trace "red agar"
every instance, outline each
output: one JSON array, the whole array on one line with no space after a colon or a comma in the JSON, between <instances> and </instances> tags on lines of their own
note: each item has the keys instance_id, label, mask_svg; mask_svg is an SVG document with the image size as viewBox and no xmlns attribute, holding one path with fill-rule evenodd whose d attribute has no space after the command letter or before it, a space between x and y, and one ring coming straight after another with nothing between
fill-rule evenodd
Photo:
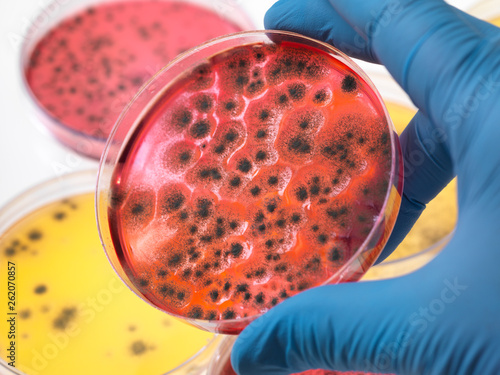
<instances>
[{"instance_id":1,"label":"red agar","mask_svg":"<svg viewBox=\"0 0 500 375\"><path fill-rule=\"evenodd\" d=\"M288 42L276 44L257 43L239 47L217 54L172 85L136 128L114 172L109 220L114 246L123 268L136 287L145 298L165 311L193 319L212 320L238 319L258 315L298 292L336 279L332 279L364 242L381 212L388 191L391 168L391 131L378 100L370 87L347 66L318 49ZM391 229L398 208L396 203L390 210L392 215L373 245L379 250ZM375 259L368 257L361 261L370 266Z\"/></svg>"}]
</instances>

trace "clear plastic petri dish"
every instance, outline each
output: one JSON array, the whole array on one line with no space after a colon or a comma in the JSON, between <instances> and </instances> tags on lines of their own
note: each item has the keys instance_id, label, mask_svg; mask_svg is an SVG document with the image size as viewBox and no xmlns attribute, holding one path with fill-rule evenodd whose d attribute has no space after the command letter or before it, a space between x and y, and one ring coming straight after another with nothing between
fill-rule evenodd
<instances>
[{"instance_id":1,"label":"clear plastic petri dish","mask_svg":"<svg viewBox=\"0 0 500 375\"><path fill-rule=\"evenodd\" d=\"M252 28L252 24L249 19L233 0L80 0L65 2L55 0L42 11L25 37L21 50L20 68L24 91L23 99L32 118L68 147L84 155L99 159L111 129L123 109L135 95L141 86L174 57L195 46L218 36Z\"/></svg>"},{"instance_id":2,"label":"clear plastic petri dish","mask_svg":"<svg viewBox=\"0 0 500 375\"><path fill-rule=\"evenodd\" d=\"M95 220L94 192L97 170L91 170L68 175L41 184L22 194L0 209L0 226L1 302L8 311L0 323L0 327L5 334L0 337L0 373L33 375L142 374L202 375L206 373L208 362L220 340L214 335L192 327L161 312L142 301L124 285L112 269L102 249Z\"/></svg>"},{"instance_id":3,"label":"clear plastic petri dish","mask_svg":"<svg viewBox=\"0 0 500 375\"><path fill-rule=\"evenodd\" d=\"M458 216L457 189L457 182L455 178L430 202L411 230L395 251L387 259L387 263L405 258L412 259L413 255L421 253L431 254L434 250L442 248L441 244L446 243L454 230ZM402 133L417 111L408 97L389 74L381 68L376 70L367 70L367 74L372 79L384 101L396 130L398 134ZM369 277L378 270L378 266L369 270L365 277ZM396 267L401 263L395 263Z\"/></svg>"},{"instance_id":4,"label":"clear plastic petri dish","mask_svg":"<svg viewBox=\"0 0 500 375\"><path fill-rule=\"evenodd\" d=\"M178 58L158 74L139 94L122 115L111 135L101 161L97 193L97 213L101 237L109 259L120 276L137 294L155 306L200 328L223 333L238 333L253 319L281 301L305 289L323 284L358 280L374 262L392 230L401 201L402 169L399 142L381 99L366 75L347 57L326 44L292 33L272 31L255 31L226 36L200 46Z\"/></svg>"}]
</instances>

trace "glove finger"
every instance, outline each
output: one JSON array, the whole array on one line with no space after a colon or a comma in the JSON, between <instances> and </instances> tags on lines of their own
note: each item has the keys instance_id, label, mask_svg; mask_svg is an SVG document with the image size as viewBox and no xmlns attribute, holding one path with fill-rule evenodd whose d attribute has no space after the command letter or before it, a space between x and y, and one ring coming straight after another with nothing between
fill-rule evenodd
<instances>
[{"instance_id":1,"label":"glove finger","mask_svg":"<svg viewBox=\"0 0 500 375\"><path fill-rule=\"evenodd\" d=\"M404 187L401 206L394 229L382 253L378 258L377 264L388 257L405 237L429 202L451 181L454 176L452 160L445 141L444 133L432 123L423 112L419 111L404 130L400 137L403 156L404 170Z\"/></svg>"},{"instance_id":2,"label":"glove finger","mask_svg":"<svg viewBox=\"0 0 500 375\"><path fill-rule=\"evenodd\" d=\"M331 5L328 0L282 0L275 3L266 13L264 22L267 29L278 29L296 32L331 44L345 53L355 58L359 58L371 62L378 62L371 54L364 40L335 10Z\"/></svg>"}]
</instances>

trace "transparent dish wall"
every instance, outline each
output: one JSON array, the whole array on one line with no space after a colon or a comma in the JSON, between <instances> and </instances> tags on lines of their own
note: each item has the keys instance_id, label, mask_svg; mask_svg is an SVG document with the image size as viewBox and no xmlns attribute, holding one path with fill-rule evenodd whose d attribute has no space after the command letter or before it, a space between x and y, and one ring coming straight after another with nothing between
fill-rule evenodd
<instances>
[{"instance_id":1,"label":"transparent dish wall","mask_svg":"<svg viewBox=\"0 0 500 375\"><path fill-rule=\"evenodd\" d=\"M294 104L296 99L298 104L302 100L311 100L316 105L330 111L329 102L339 104L343 98L358 109L363 107L364 100L372 104L378 116L376 122L369 122L374 128L370 128L370 132L378 126L384 129L380 139L387 145L386 156L391 160L387 172L387 184L377 185L384 187L380 203L380 211L373 214L373 218L365 221L370 228L361 236L362 240L349 256L341 262L336 270L323 279L319 283L333 283L358 280L374 262L380 252L392 229L400 205L402 186L402 169L399 143L390 120L378 94L369 80L347 57L326 44L291 33L268 31L242 33L218 39L200 46L175 60L163 70L140 92L122 115L111 135L101 161L97 193L97 212L101 238L111 263L122 279L140 296L156 306L174 315L185 319L192 324L201 328L222 333L238 333L253 319L268 308L262 308L259 313L253 312L247 316L231 319L235 311L229 308L220 313L222 318L218 319L209 311L205 315L193 308L191 312L181 314L163 303L158 299L163 296L167 300L177 298L177 304L186 304L192 294L197 293L199 289L187 290L195 283L186 283L185 290L181 288L183 282L179 276L197 276L197 270L180 270L187 258L196 260L200 259L200 255L189 246L182 245L178 242L159 248L158 252L149 257L156 245L154 241L159 242L171 235L163 233L173 220L185 220L189 223L189 213L179 209L185 204L187 191L182 187L177 188L181 182L181 177L189 179L189 173L179 174L170 171L176 166L175 162L183 163L191 160L191 147L194 151L193 155L200 155L206 146L207 156L218 154L225 155L224 151L233 146L223 146L216 144L218 137L216 130L210 126L210 121L217 121L223 117L223 111L229 111L233 117L232 111L236 111L238 116L257 116L255 121L265 121L273 119L274 112L281 111L281 107L292 108L290 118L304 109L305 105ZM333 61L343 66L345 70L339 82L338 92L332 93L331 89L325 88L313 93L306 90L307 85L292 79L286 95L278 95L274 98L274 90L281 89L279 85L259 91L266 80L258 75L261 68L271 75L271 70L267 71L265 66L274 59L283 65L283 70L273 70L272 74L286 74L293 64L307 77L311 74L321 74L319 62L307 54L313 47L321 52L321 57L328 56L328 60L320 61ZM227 200L233 208L235 204L248 204L248 212L252 211L259 204L261 197L267 197L267 190L262 193L262 188L253 186L259 177L260 170L256 169L255 175L248 180L248 191L243 188L240 193ZM245 90L245 103L250 102L251 97L261 101L269 110L248 110L248 115L237 112L242 99L226 102L224 98L225 90L216 91L220 98L216 100L210 99L217 94L211 91L213 85L227 88L231 86L236 90ZM210 197L223 191L211 182L221 180L227 173L215 167L198 171L194 178L206 179L198 185L210 191ZM270 149L262 154L258 151L252 161L237 158L227 159L221 167L230 169L234 163L235 173L246 173L251 171L253 163L257 164L261 154L265 158L268 151L271 155L274 150ZM262 128L252 130L256 134L243 139L257 139L269 136L270 142L276 139L277 148L281 144L279 130L272 130L278 121L273 120ZM208 290L222 281L221 290L209 291L203 303L220 300L219 295L233 287L229 281L224 283L223 275L211 280L207 286ZM188 96L195 114L170 109L169 104L172 97L182 99ZM285 55L274 54L277 49L291 45L304 49L294 55L295 62L288 61ZM345 136L347 140L353 139L354 148L362 150L370 135L353 138L358 129L349 132ZM299 137L287 146L290 152L300 153L310 146ZM236 71L248 69L257 61L263 61L257 70L252 72L252 77L230 73L232 68ZM175 189L180 189L186 193L177 192L172 195L170 190L157 192L163 184L170 189L168 182L175 174L177 180ZM228 241L231 248L227 256L234 258L244 253L244 246L232 243ZM324 194L336 195L340 191L348 191L347 187L355 180L350 174L346 184L338 191L328 187ZM223 230L220 230L221 239L212 242L212 236L204 236L198 240L222 245L227 241ZM121 232L129 229L137 239L137 247L133 248L127 245L127 234ZM339 235L332 231L325 234L316 234L321 243L327 242ZM368 156L358 164L350 162L348 168L359 165L359 171L368 171L369 160ZM250 49L255 53L254 57L242 58L231 62L225 59L231 59L239 53L249 53ZM180 253L185 250L186 254L172 255L166 254L169 258L163 260L161 251L172 252L173 246L177 246ZM194 91L180 89L185 81L194 78L193 84L198 88ZM337 116L350 125L363 123L354 121L344 112L338 112L342 114ZM192 236L198 230L185 222L172 233L193 228ZM339 252L345 251L332 248L331 260L338 261L342 257ZM344 215L348 210L329 210L332 220L336 220L338 214ZM229 143L235 139L240 125L235 125L235 134L222 135ZM336 154L344 145L335 150L325 144L322 152ZM194 202L201 217L205 198ZM255 302L263 304L266 297L257 292L253 297ZM260 277L265 273L258 270L253 273L246 273L246 278ZM302 189L298 188L294 193L298 200L305 199ZM235 212L220 215L220 226ZM244 286L233 292L240 293L246 298L248 292ZM194 139L194 141L183 141L178 134L186 134ZM318 181L330 177L325 173L312 179ZM149 271L142 271L140 276L137 270L136 261L141 262L140 267ZM331 134L320 138L321 143L329 141ZM314 76L315 84L321 85L325 82ZM223 299L222 304L231 304L233 298ZM265 306L279 300L269 297ZM138 252L133 253L146 241L148 245ZM272 204L269 213L280 212ZM222 68L212 75L211 64L216 69ZM159 143L158 149L153 145L149 154L149 145ZM332 178L332 184L338 184L340 179ZM342 174L343 170L339 167L334 173ZM370 189L363 189L363 194L369 195ZM276 253L272 259L276 262L280 256ZM220 58L226 65L216 65ZM174 142L175 146L166 146L167 142ZM247 232L242 231L240 237L245 238ZM152 135L148 141L143 141L148 134ZM155 154L156 150L161 153L167 150L165 155ZM200 167L195 164L192 170L197 171ZM208 273L211 266L206 267L200 264ZM290 294L295 294L296 290L292 293L284 293L284 299ZM265 48L260 52L261 44L265 42ZM227 125L221 125L221 135ZM338 158L343 161L346 157L339 154ZM278 219L274 225L277 229L280 225ZM348 95L353 95L353 102L349 101ZM241 144L239 148L244 149L248 144ZM216 227L214 237L218 236L219 231ZM268 239L270 247L274 246L272 240ZM274 78L268 76L267 80L271 83ZM375 147L370 147L371 152L377 152ZM175 133L177 124L181 133ZM145 154L141 153L141 146L144 146ZM129 166L135 168L134 172L130 172ZM270 184L274 183L271 178L266 181ZM179 159L171 159L171 153ZM227 124L235 124L232 119ZM135 173L134 178L126 180ZM250 108L254 104L245 104ZM295 160L293 154L289 160ZM260 220L259 214L254 220ZM202 120L195 120L198 115ZM353 213L358 208L351 208ZM326 223L319 223L318 228ZM230 267L223 272L230 272ZM207 202L206 212L208 216L208 206ZM249 123L254 120L243 120ZM163 205L163 194L166 200ZM240 296L233 295L235 300ZM250 130L242 130L249 134ZM239 188L240 176L237 180ZM247 198L254 203L249 204ZM184 238L190 237L188 232ZM200 278L204 271L200 270ZM309 125L305 124L302 131ZM369 180L360 181L364 184ZM325 125L325 131L330 129ZM289 164L295 166L301 163ZM239 228L237 222L234 228ZM365 218L362 214L358 218ZM271 193L275 190L269 188ZM292 109L297 108L297 113ZM352 240L354 235L349 235ZM234 52L236 48L240 52ZM312 173L318 173L315 169ZM314 226L310 230L315 231ZM278 268L276 272L283 270ZM301 220L299 215L297 221ZM264 224L260 223L259 228Z\"/></svg>"},{"instance_id":2,"label":"transparent dish wall","mask_svg":"<svg viewBox=\"0 0 500 375\"><path fill-rule=\"evenodd\" d=\"M205 374L208 363L218 342L218 338L172 318L146 304L127 289L113 271L102 250L95 221L94 195L96 171L91 170L68 175L43 183L22 194L0 209L0 264L13 266L15 271L10 275L15 287L16 299L11 301L2 285L2 304L9 307L14 319L14 332L10 327L10 323L4 318L0 324L3 331L13 333L15 337L9 339L5 334L0 339L0 374L46 375L73 374L170 374L174 375ZM7 286L8 272L1 271L2 284ZM7 364L14 361L15 368Z\"/></svg>"},{"instance_id":3,"label":"transparent dish wall","mask_svg":"<svg viewBox=\"0 0 500 375\"><path fill-rule=\"evenodd\" d=\"M252 23L236 3L231 0L166 0L162 1L138 0L77 0L69 2L51 2L39 15L25 37L20 56L20 70L24 91L23 100L30 117L64 144L81 154L99 159L110 131L122 110L145 82L177 55L188 49L217 36L252 28Z\"/></svg>"}]
</instances>

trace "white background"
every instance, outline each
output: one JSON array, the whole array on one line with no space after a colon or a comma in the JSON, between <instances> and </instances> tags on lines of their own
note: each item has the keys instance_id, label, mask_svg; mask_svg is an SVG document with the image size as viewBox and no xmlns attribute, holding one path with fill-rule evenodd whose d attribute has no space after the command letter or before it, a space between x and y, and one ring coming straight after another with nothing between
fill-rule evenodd
<instances>
[{"instance_id":1,"label":"white background","mask_svg":"<svg viewBox=\"0 0 500 375\"><path fill-rule=\"evenodd\" d=\"M30 25L34 18L50 2L47 0L0 0L0 207L24 190L42 181L56 177L64 173L93 167L97 169L97 162L83 157L62 146L40 127L36 127L29 118L22 104L21 97L19 66L19 46L26 29ZM237 2L247 10L257 28L263 28L262 20L266 10L275 0L238 0ZM452 2L461 8L468 8L475 0L456 0ZM64 4L73 0L64 0Z\"/></svg>"}]
</instances>

